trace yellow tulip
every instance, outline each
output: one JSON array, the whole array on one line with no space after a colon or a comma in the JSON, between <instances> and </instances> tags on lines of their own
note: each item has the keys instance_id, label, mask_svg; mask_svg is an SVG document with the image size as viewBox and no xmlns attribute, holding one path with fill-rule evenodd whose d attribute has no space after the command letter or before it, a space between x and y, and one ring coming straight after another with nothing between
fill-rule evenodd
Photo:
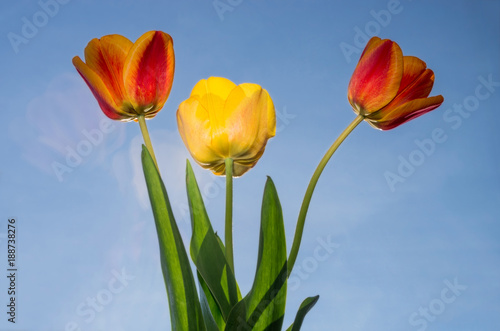
<instances>
[{"instance_id":1,"label":"yellow tulip","mask_svg":"<svg viewBox=\"0 0 500 331\"><path fill-rule=\"evenodd\" d=\"M189 98L180 104L177 114L178 129L183 140L194 160L204 168L209 169L216 175L225 175L225 160L229 158L233 159L233 176L241 176L255 165L264 152L267 141L275 135L276 127L276 118L274 105L267 91L257 84L244 83L238 86L228 79L217 77L211 77L206 80L199 81L193 89Z\"/></svg>"}]
</instances>

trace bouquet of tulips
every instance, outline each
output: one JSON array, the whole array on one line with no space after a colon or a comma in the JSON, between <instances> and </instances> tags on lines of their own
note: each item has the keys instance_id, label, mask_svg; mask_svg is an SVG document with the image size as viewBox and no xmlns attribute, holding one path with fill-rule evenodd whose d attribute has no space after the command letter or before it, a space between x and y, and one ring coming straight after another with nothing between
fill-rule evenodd
<instances>
[{"instance_id":1,"label":"bouquet of tulips","mask_svg":"<svg viewBox=\"0 0 500 331\"><path fill-rule=\"evenodd\" d=\"M268 140L276 134L276 122L275 109L268 91L256 84L245 83L238 85L225 78L213 77L199 81L192 90L190 97L180 104L177 111L177 124L182 139L194 160L202 167L226 178L226 200L224 242L214 231L190 163L186 167L186 186L191 218L192 234L189 250L196 272L191 269L186 249L178 229L154 153L145 120L154 118L166 102L172 86L175 64L172 37L160 31L150 31L141 36L135 43L120 35L109 35L90 41L85 50L85 63L77 55L73 60L73 64L88 85L105 115L114 120L139 122L144 139L142 163L158 236L161 265L168 297L172 330L281 330L285 311L288 278L292 272L299 250L309 204L316 184L324 168L338 147L354 128L364 120L376 129L389 130L441 106L443 99L441 95L429 97L434 82L434 73L417 57L403 55L398 43L374 37L369 41L358 62L348 86L348 99L357 117L331 145L314 172L305 193L298 217L294 239L289 254L287 252L282 209L276 188L271 178L266 181L262 202L257 268L251 290L243 296L235 279L232 234L233 177L241 176L254 167L264 152ZM298 309L294 323L285 330L299 331L308 311L316 304L319 295L305 299Z\"/></svg>"}]
</instances>

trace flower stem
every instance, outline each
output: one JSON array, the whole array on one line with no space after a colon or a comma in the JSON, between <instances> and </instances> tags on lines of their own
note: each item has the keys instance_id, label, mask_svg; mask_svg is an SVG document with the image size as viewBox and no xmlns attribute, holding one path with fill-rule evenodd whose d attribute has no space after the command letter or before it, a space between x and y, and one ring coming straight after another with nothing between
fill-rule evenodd
<instances>
[{"instance_id":1,"label":"flower stem","mask_svg":"<svg viewBox=\"0 0 500 331\"><path fill-rule=\"evenodd\" d=\"M232 236L233 232L232 225L232 218L233 196L233 159L228 157L225 161L226 190L226 201L225 224L225 239L226 259L234 274L235 272L234 268L233 247L233 240Z\"/></svg>"},{"instance_id":2,"label":"flower stem","mask_svg":"<svg viewBox=\"0 0 500 331\"><path fill-rule=\"evenodd\" d=\"M323 170L330 159L339 146L358 124L362 122L364 118L362 115L358 115L353 121L341 134L334 142L328 150L318 165L314 173L313 174L306 191L301 207L298 218L294 239L288 260L288 275L290 275L296 260L300 246L308 208L316 185Z\"/></svg>"},{"instance_id":3,"label":"flower stem","mask_svg":"<svg viewBox=\"0 0 500 331\"><path fill-rule=\"evenodd\" d=\"M143 137L146 147L148 150L155 164L157 169L159 170L158 166L154 152L148 131L145 120L144 115L138 115L138 120Z\"/></svg>"}]
</instances>

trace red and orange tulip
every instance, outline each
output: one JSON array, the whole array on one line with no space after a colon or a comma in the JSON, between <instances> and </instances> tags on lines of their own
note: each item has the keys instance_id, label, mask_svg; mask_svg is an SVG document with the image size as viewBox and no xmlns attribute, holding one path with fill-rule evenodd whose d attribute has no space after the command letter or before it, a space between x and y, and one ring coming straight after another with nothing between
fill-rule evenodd
<instances>
[{"instance_id":1,"label":"red and orange tulip","mask_svg":"<svg viewBox=\"0 0 500 331\"><path fill-rule=\"evenodd\" d=\"M374 127L383 130L389 130L426 113L440 106L444 100L441 95L428 97L432 89L434 81L434 74L432 70L427 68L425 62L416 57L410 56L404 56L398 44L390 40L372 37L366 46L351 78L348 89L348 100L356 113L363 116L366 121Z\"/></svg>"},{"instance_id":2,"label":"red and orange tulip","mask_svg":"<svg viewBox=\"0 0 500 331\"><path fill-rule=\"evenodd\" d=\"M160 111L167 99L172 86L175 63L172 39L170 35L160 31L149 31L141 36L135 43L120 35L108 35L101 38L91 40L85 49L85 63L77 56L73 58L73 63L80 74L88 85L98 102L103 112L111 119L125 121L135 120L141 115L147 118L152 118Z\"/></svg>"}]
</instances>

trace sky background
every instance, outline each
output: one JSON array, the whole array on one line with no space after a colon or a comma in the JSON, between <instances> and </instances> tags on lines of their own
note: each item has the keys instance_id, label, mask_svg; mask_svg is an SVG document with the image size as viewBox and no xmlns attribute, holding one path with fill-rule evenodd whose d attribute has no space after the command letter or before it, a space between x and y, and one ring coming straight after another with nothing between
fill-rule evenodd
<instances>
[{"instance_id":1,"label":"sky background","mask_svg":"<svg viewBox=\"0 0 500 331\"><path fill-rule=\"evenodd\" d=\"M500 136L497 116L500 97L500 0L305 1L203 0L168 1L24 0L0 4L0 108L3 114L0 130L0 303L0 330L32 331L93 330L170 330L168 304L160 267L157 238L140 162L141 135L137 124L108 121L70 61L75 55L81 56L90 39L118 33L134 41L146 31L161 30L173 36L176 64L173 88L164 109L148 124L159 163L182 235L187 243L191 234L184 181L187 152L176 129L175 111L199 80L213 76L223 76L237 83L250 82L262 85L274 99L277 115L277 132L256 167L235 182L234 230L236 273L243 295L251 288L256 265L261 198L267 174L275 181L284 213L289 250L300 204L312 172L330 144L355 117L346 98L348 82L368 37L375 35L397 41L405 55L420 56L437 75L432 95L442 94L445 100L441 108L389 132L378 131L363 122L343 144L325 170L312 199L300 253L289 283L285 327L291 324L302 299L319 294L321 298L305 319L302 330L415 330L492 331L500 329ZM8 218L17 219L17 324L7 322L6 234ZM223 234L224 180L193 164L215 230ZM69 171L57 174L54 165L68 166ZM78 147L85 155L73 156Z\"/></svg>"}]
</instances>

